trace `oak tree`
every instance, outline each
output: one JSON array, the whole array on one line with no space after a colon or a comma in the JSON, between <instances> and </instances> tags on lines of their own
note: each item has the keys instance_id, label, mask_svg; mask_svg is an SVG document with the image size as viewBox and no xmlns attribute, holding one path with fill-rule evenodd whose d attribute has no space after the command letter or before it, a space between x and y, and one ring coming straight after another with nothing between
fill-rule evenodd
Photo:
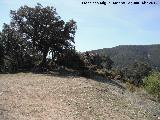
<instances>
[{"instance_id":1,"label":"oak tree","mask_svg":"<svg viewBox=\"0 0 160 120\"><path fill-rule=\"evenodd\" d=\"M25 5L26 6L21 7L16 11L11 11L12 23L11 25L18 29L23 35L24 39L25 38L32 43L32 45L35 51L38 51L41 55L42 53L42 60L41 65L44 66L45 66L46 62L46 58L48 54L48 52L52 52L53 59L64 51L64 49L72 49L74 41L74 38L75 32L77 28L76 23L74 20L70 20L69 22L65 23L58 15L55 8L47 6L48 7L44 7L40 4L36 4L38 5L34 7L29 7Z\"/></svg>"}]
</instances>

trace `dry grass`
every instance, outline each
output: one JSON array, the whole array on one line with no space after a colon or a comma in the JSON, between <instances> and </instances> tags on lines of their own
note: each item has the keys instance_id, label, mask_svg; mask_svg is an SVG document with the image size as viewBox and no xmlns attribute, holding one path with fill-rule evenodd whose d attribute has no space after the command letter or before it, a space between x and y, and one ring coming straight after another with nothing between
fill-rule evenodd
<instances>
[{"instance_id":1,"label":"dry grass","mask_svg":"<svg viewBox=\"0 0 160 120\"><path fill-rule=\"evenodd\" d=\"M81 77L60 77L56 76L39 74L25 73L21 73L17 74L6 74L0 75L0 120L131 120L129 119L142 120L153 119L158 116L153 116L153 114L146 109L132 102L133 98L129 99L125 96L129 94L129 93L116 86L102 82L98 82L94 80Z\"/></svg>"}]
</instances>

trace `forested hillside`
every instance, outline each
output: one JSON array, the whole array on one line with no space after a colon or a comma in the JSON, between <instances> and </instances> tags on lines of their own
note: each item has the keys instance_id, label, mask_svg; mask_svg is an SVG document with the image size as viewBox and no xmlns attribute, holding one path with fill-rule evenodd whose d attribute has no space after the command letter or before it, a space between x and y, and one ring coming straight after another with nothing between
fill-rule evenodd
<instances>
[{"instance_id":1,"label":"forested hillside","mask_svg":"<svg viewBox=\"0 0 160 120\"><path fill-rule=\"evenodd\" d=\"M111 58L114 62L114 67L118 67L122 68L127 66L136 62L140 62L140 61L144 62L149 63L152 67L160 69L160 45L158 44L154 45L121 45L116 47L110 48L105 48L91 51L91 52L95 52L99 54L104 54L110 56Z\"/></svg>"}]
</instances>

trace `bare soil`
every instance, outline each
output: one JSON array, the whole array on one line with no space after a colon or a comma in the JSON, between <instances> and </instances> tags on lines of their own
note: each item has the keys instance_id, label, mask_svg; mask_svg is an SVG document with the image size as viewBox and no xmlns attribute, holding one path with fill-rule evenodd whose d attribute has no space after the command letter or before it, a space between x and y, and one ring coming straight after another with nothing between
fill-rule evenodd
<instances>
[{"instance_id":1,"label":"bare soil","mask_svg":"<svg viewBox=\"0 0 160 120\"><path fill-rule=\"evenodd\" d=\"M131 93L126 90L124 84L114 81L97 80L101 78L89 79L83 77L63 76L59 76L43 74L21 73L17 74L1 74L0 77L0 120L156 120L160 114L160 105L157 103L148 99L146 99L145 95L136 93Z\"/></svg>"}]
</instances>

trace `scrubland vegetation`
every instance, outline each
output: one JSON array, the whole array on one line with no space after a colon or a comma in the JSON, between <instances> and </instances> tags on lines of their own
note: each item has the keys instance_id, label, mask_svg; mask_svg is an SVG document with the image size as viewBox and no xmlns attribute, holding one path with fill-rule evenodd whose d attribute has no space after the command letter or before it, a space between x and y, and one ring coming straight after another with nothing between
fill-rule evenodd
<instances>
[{"instance_id":1,"label":"scrubland vegetation","mask_svg":"<svg viewBox=\"0 0 160 120\"><path fill-rule=\"evenodd\" d=\"M160 49L158 45L154 49L151 47L146 49L144 46L133 49L129 50L129 46L122 48L124 49L117 50L117 48L100 50L90 51L81 53L81 52L76 51L74 44L75 43L74 38L77 28L76 21L70 20L67 22L63 21L57 13L54 7L44 7L40 4L34 7L24 6L15 11L11 10L10 14L11 16L11 20L10 24L4 24L1 32L0 33L0 73L4 74L13 73L25 72L40 73L46 73L50 74L56 71L60 72L64 71L65 72L76 73L77 76L82 76L87 78L91 78L95 79L96 76L102 77L106 80L114 81L118 81L126 85L129 91L134 92L139 88L141 88L145 90L154 97L157 102L160 101L160 66L159 61L155 57ZM140 53L142 49L143 53ZM154 59L151 57L154 56Z\"/></svg>"},{"instance_id":2,"label":"scrubland vegetation","mask_svg":"<svg viewBox=\"0 0 160 120\"><path fill-rule=\"evenodd\" d=\"M160 69L159 66L159 62L156 63L155 56L159 50L159 45L147 46L148 47L142 46L121 46L118 48L97 50L81 53L76 51L74 44L75 43L74 38L76 32L77 26L75 20L69 20L69 22L63 21L57 13L54 7L44 7L40 4L37 4L37 6L33 7L24 6L19 8L18 10L11 10L10 14L11 16L11 20L10 24L4 24L1 32L0 33L0 73L10 73L25 72L29 71L37 73L42 73L46 72L53 71L60 68L70 68L74 70L78 70L81 76L90 77L94 75L99 75L104 77L107 79L116 79L138 87L144 86L143 79L150 74L150 72L156 69ZM151 91L148 93L154 93L150 90L154 86L156 90L156 94L158 94L158 78L152 78L150 77L156 77L152 75L146 78L145 88L148 87L146 91ZM156 59L159 59L158 55ZM122 62L122 58L124 59Z\"/></svg>"},{"instance_id":3,"label":"scrubland vegetation","mask_svg":"<svg viewBox=\"0 0 160 120\"><path fill-rule=\"evenodd\" d=\"M153 73L149 75L149 76L144 79L144 87L146 90L147 91L151 94L155 96L153 97L157 98L155 99L160 102L160 72L153 72Z\"/></svg>"}]
</instances>

